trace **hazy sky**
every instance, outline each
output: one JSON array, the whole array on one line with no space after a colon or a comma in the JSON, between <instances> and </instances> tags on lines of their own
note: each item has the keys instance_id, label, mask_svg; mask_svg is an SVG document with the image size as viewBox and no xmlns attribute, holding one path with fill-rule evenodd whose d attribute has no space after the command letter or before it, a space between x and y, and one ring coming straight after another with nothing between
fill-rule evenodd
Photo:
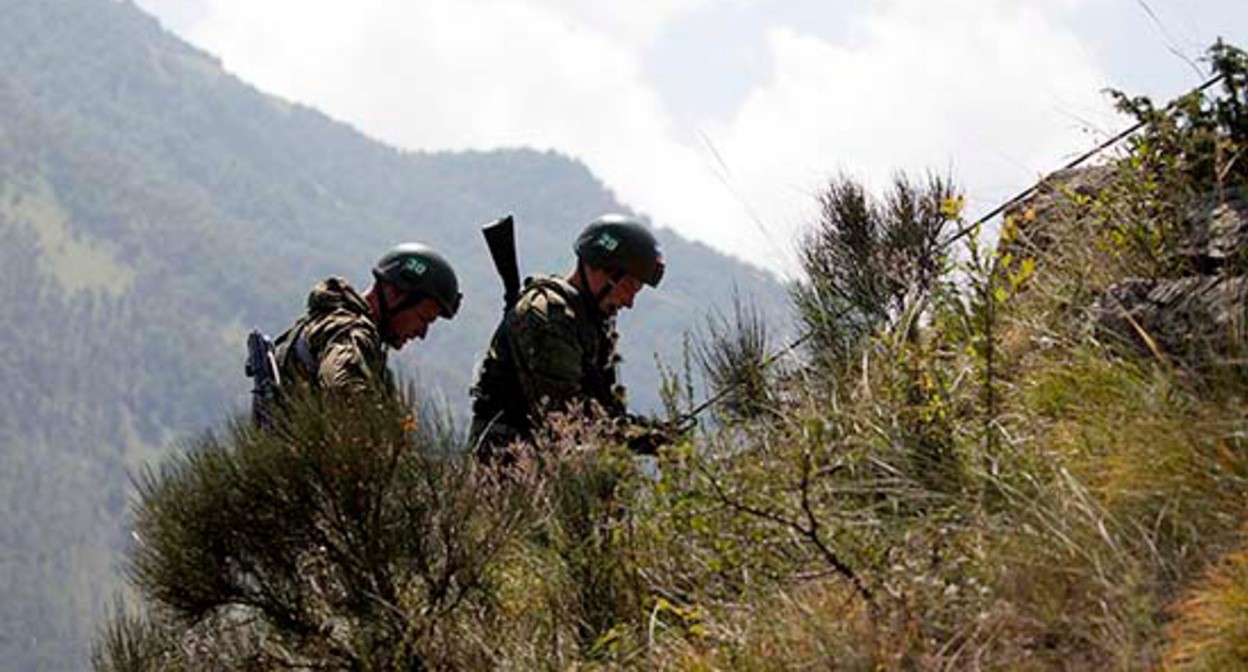
<instances>
[{"instance_id":1,"label":"hazy sky","mask_svg":"<svg viewBox=\"0 0 1248 672\"><path fill-rule=\"evenodd\" d=\"M843 172L879 190L895 171L950 173L968 192L968 216L976 216L1130 122L1114 113L1102 89L1113 87L1163 100L1202 82L1200 57L1218 35L1241 47L1248 43L1248 2L1240 0L449 0L135 0L183 38L220 57L227 69L269 93L314 106L382 140L404 148L429 150L526 146L552 148L582 159L625 203L664 226L784 273L793 271L797 235L815 215L816 196L829 177Z\"/></svg>"}]
</instances>

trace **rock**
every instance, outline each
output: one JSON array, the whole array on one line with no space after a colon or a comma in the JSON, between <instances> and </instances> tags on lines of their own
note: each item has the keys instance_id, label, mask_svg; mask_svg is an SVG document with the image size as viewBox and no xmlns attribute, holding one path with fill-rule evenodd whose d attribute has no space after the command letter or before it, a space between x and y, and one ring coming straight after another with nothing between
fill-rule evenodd
<instances>
[{"instance_id":1,"label":"rock","mask_svg":"<svg viewBox=\"0 0 1248 672\"><path fill-rule=\"evenodd\" d=\"M1176 279L1156 279L1134 278L1111 286L1097 301L1093 308L1096 332L1104 340L1129 344L1146 352L1152 351L1148 338L1167 356L1176 358L1191 367L1201 368L1231 354L1244 340L1246 301L1248 297L1248 277L1200 275Z\"/></svg>"},{"instance_id":2,"label":"rock","mask_svg":"<svg viewBox=\"0 0 1248 672\"><path fill-rule=\"evenodd\" d=\"M1204 197L1186 217L1184 241L1179 244L1177 256L1188 262L1190 268L1199 273L1211 274L1228 267L1242 273L1245 252L1248 248L1248 198L1239 190L1230 189Z\"/></svg>"},{"instance_id":3,"label":"rock","mask_svg":"<svg viewBox=\"0 0 1248 672\"><path fill-rule=\"evenodd\" d=\"M1179 269L1187 269L1190 274L1180 278L1133 278L1113 285L1098 299L1094 307L1094 322L1099 337L1152 351L1149 340L1166 355L1191 368L1201 369L1213 364L1241 357L1240 351L1245 345L1245 327L1248 305L1248 276L1243 275L1248 244L1248 201L1243 193L1233 188L1207 194L1192 207L1185 218L1183 232L1174 254L1181 263L1173 265Z\"/></svg>"}]
</instances>

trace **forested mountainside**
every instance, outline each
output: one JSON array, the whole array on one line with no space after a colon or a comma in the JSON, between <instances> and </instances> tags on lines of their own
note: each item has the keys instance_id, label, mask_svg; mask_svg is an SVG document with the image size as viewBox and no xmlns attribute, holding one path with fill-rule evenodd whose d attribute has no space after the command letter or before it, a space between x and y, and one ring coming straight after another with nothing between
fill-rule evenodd
<instances>
[{"instance_id":1,"label":"forested mountainside","mask_svg":"<svg viewBox=\"0 0 1248 672\"><path fill-rule=\"evenodd\" d=\"M602 212L628 210L581 163L558 154L521 149L491 152L411 153L389 148L318 112L265 95L226 73L214 58L181 42L128 2L104 0L0 0L0 291L8 306L0 315L0 513L0 660L13 669L71 669L83 666L94 617L114 590L129 467L168 451L179 438L197 434L247 403L248 382L241 373L245 331L253 325L277 333L299 315L309 286L329 273L365 283L371 263L393 243L418 239L437 246L457 265L466 298L463 313L397 359L400 372L443 396L448 410L463 414L474 361L483 349L501 306L501 291L479 234L479 224L509 212L517 217L523 270L561 272L572 265L571 240L588 219ZM781 306L785 290L769 276L659 228L670 270L661 290L646 293L624 325L625 376L638 406L657 405L656 350L669 362L679 362L683 335L709 310L729 307L734 289L764 306Z\"/></svg>"}]
</instances>

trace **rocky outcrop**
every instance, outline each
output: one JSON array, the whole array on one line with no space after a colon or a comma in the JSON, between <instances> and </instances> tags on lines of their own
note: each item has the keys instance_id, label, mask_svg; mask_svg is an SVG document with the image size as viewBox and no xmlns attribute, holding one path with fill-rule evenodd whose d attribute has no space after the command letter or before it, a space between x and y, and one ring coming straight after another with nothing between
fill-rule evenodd
<instances>
[{"instance_id":1,"label":"rocky outcrop","mask_svg":"<svg viewBox=\"0 0 1248 672\"><path fill-rule=\"evenodd\" d=\"M1228 190L1218 194L1209 195L1187 215L1185 226L1185 239L1176 253L1187 262L1187 266L1199 272L1208 274L1226 270L1242 272L1245 255L1248 250L1248 198L1239 190Z\"/></svg>"},{"instance_id":2,"label":"rocky outcrop","mask_svg":"<svg viewBox=\"0 0 1248 672\"><path fill-rule=\"evenodd\" d=\"M1208 197L1186 217L1183 237L1176 249L1176 267L1188 270L1184 276L1176 278L1131 278L1110 287L1094 305L1094 322L1098 336L1104 340L1127 344L1176 360L1187 366L1200 369L1221 361L1240 358L1244 354L1237 351L1245 346L1245 323L1248 318L1248 276L1244 276L1246 253L1248 249L1248 200L1232 190Z\"/></svg>"},{"instance_id":3,"label":"rocky outcrop","mask_svg":"<svg viewBox=\"0 0 1248 672\"><path fill-rule=\"evenodd\" d=\"M1237 361L1248 356L1238 350L1248 348L1248 204L1248 189L1218 189L1197 200L1185 215L1166 267L1175 270L1165 277L1134 277L1118 282L1101 293L1092 306L1091 324L1096 337L1104 342L1134 349L1147 356L1159 355L1187 367L1201 369L1218 362ZM1040 182L1034 194L1007 213L1019 225L1013 238L1002 243L1001 256L1042 258L1052 251L1060 231L1090 215L1085 200L1097 198L1121 176L1117 168L1111 165L1078 168L1054 173Z\"/></svg>"},{"instance_id":4,"label":"rocky outcrop","mask_svg":"<svg viewBox=\"0 0 1248 672\"><path fill-rule=\"evenodd\" d=\"M1170 357L1177 357L1189 365L1202 367L1233 352L1238 344L1244 343L1245 308L1248 297L1248 278L1241 276L1198 275L1177 279L1152 279L1134 278L1114 285L1101 296L1094 309L1097 332L1102 339L1135 346Z\"/></svg>"}]
</instances>

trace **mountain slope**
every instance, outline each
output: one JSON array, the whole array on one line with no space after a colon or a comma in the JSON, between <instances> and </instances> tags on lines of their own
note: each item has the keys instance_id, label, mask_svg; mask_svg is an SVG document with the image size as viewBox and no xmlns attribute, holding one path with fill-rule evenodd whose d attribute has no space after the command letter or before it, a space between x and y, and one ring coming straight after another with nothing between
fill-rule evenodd
<instances>
[{"instance_id":1,"label":"mountain slope","mask_svg":"<svg viewBox=\"0 0 1248 672\"><path fill-rule=\"evenodd\" d=\"M626 209L581 163L553 153L520 149L494 152L410 153L391 149L316 111L268 97L225 73L216 60L176 39L130 4L103 0L0 0L0 264L0 289L10 309L0 313L0 377L6 384L0 399L0 502L7 523L0 528L0 658L20 669L80 667L93 616L110 593L129 468L246 404L248 384L240 372L244 332L253 325L277 333L299 315L307 289L324 274L341 274L363 285L373 260L396 241L423 240L443 250L461 272L466 298L461 318L435 327L428 341L411 347L395 363L402 373L443 394L450 411L463 414L473 365L497 317L501 291L478 232L478 224L511 211L518 220L523 270L562 272L572 267L571 241L583 223L600 212ZM640 406L656 404L653 350L678 360L682 331L695 327L701 312L728 304L734 285L764 306L782 306L783 289L767 275L660 229L670 269L662 290L645 293L623 323L626 377Z\"/></svg>"}]
</instances>

